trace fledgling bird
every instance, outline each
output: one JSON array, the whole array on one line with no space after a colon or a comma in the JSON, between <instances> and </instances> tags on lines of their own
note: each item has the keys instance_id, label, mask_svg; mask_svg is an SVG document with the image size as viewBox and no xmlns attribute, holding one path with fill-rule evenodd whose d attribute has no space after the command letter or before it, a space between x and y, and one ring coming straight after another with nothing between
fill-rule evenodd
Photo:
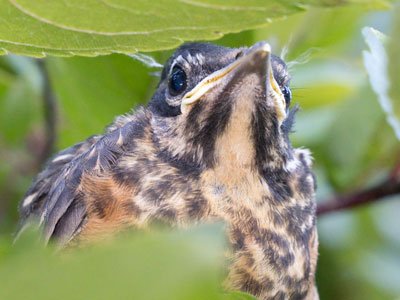
<instances>
[{"instance_id":1,"label":"fledgling bird","mask_svg":"<svg viewBox=\"0 0 400 300\"><path fill-rule=\"evenodd\" d=\"M161 220L173 226L184 226L193 222L204 222L210 220L223 220L226 224L232 251L230 268L227 281L231 289L242 290L262 299L318 299L314 278L317 256L317 236L315 215L314 178L310 169L311 159L308 150L292 148L288 137L297 107L290 110L291 94L289 87L290 78L284 62L272 54L268 43L260 42L249 48L228 48L207 44L192 43L181 46L165 64L157 90L147 106L117 118L104 135L93 136L83 142L56 154L37 177L20 205L21 228L34 216L40 219L45 240L53 239L60 247L111 235L127 227L140 228L155 220Z\"/></svg>"}]
</instances>

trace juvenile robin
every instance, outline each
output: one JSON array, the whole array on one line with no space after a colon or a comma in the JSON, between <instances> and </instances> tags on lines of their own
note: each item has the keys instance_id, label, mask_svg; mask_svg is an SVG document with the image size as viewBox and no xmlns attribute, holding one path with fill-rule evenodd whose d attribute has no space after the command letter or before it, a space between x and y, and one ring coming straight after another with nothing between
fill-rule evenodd
<instances>
[{"instance_id":1,"label":"juvenile robin","mask_svg":"<svg viewBox=\"0 0 400 300\"><path fill-rule=\"evenodd\" d=\"M39 218L45 241L53 240L61 247L105 237L129 227L142 228L156 219L175 226L184 226L191 223L222 219L226 224L232 252L228 280L230 288L247 292L261 299L318 299L314 278L317 258L317 239L314 190L315 186L309 150L292 148L289 137L297 107L290 109L291 95L289 84L290 79L285 63L279 58L271 54L270 46L262 41L249 48L228 48L207 44L192 43L181 46L165 64L157 90L147 106L116 118L103 135L97 135L56 154L38 175L20 205L21 231L34 218Z\"/></svg>"}]
</instances>

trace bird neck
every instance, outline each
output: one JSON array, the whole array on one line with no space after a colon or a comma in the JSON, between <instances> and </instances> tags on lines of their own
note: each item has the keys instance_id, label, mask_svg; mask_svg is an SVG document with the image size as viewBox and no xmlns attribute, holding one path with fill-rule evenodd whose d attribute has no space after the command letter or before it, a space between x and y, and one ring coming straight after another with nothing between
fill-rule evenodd
<instances>
[{"instance_id":1,"label":"bird neck","mask_svg":"<svg viewBox=\"0 0 400 300\"><path fill-rule=\"evenodd\" d=\"M288 159L292 157L292 147L282 134L273 115L265 117L265 111L259 112L257 107L246 101L237 101L233 107L229 108L229 112L224 111L228 116L226 123L220 120L213 120L214 115L204 117L201 121L195 120L191 123L182 115L175 118L165 118L154 115L151 126L154 134L153 142L157 143L157 147L168 155L171 159L182 160L205 169L217 167L227 173L235 172L240 174L240 170L244 170L263 174L266 169L284 169ZM206 118L208 122L202 123ZM223 114L219 111L217 115Z\"/></svg>"},{"instance_id":2,"label":"bird neck","mask_svg":"<svg viewBox=\"0 0 400 300\"><path fill-rule=\"evenodd\" d=\"M207 199L211 199L211 210L218 218L222 218L228 225L228 233L233 249L230 257L233 263L229 273L229 280L232 289L240 289L264 299L274 299L277 292L276 287L281 287L291 291L295 294L306 294L313 282L313 275L315 270L316 250L310 251L316 247L315 226L315 205L313 193L313 178L308 166L310 163L307 151L296 149L292 160L282 169L270 168L261 174L243 169L230 173L218 166L202 173L202 186L207 186L206 193ZM297 299L304 299L304 296L298 296Z\"/></svg>"},{"instance_id":3,"label":"bird neck","mask_svg":"<svg viewBox=\"0 0 400 300\"><path fill-rule=\"evenodd\" d=\"M281 170L285 168L287 161L293 157L293 150L289 141L285 139L279 127L274 115L266 115L267 111L265 110L261 112L259 106L254 106L245 101L238 101L233 109L228 123L223 133L217 139L215 143L215 164L221 168L225 169L228 174L243 169L262 174L265 173L265 169L272 169Z\"/></svg>"},{"instance_id":4,"label":"bird neck","mask_svg":"<svg viewBox=\"0 0 400 300\"><path fill-rule=\"evenodd\" d=\"M252 137L251 120L251 106L244 102L238 102L236 106L232 111L228 124L222 134L216 139L214 151L215 151L215 164L218 168L223 170L228 174L232 174L232 172L240 172L240 170L253 169L255 165L255 155L256 153Z\"/></svg>"}]
</instances>

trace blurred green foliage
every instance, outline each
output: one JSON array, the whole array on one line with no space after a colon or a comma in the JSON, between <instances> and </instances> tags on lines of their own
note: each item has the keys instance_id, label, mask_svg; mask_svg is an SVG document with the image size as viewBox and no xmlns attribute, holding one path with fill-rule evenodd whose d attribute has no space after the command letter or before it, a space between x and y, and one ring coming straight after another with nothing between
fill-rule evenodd
<instances>
[{"instance_id":1,"label":"blurred green foliage","mask_svg":"<svg viewBox=\"0 0 400 300\"><path fill-rule=\"evenodd\" d=\"M182 231L150 231L125 234L115 240L82 249L69 249L55 256L52 247L44 249L37 239L37 233L33 231L26 233L13 248L0 253L0 280L2 287L0 291L0 299L144 299L154 299L177 300L191 299L228 300L255 299L247 295L239 293L224 294L219 283L223 277L222 267L224 260L223 252L225 241L222 226L208 226Z\"/></svg>"},{"instance_id":2,"label":"blurred green foliage","mask_svg":"<svg viewBox=\"0 0 400 300\"><path fill-rule=\"evenodd\" d=\"M0 180L0 299L26 298L34 293L44 299L53 299L56 292L68 298L129 298L137 292L141 299L219 299L223 297L236 297L246 299L244 295L225 295L218 292L221 270L224 264L221 254L224 244L219 230L213 227L182 233L165 232L147 235L123 236L116 242L82 251L56 255L32 245L28 238L15 247L10 247L11 233L17 221L16 207L38 169L37 157L43 147L44 129L42 95L42 77L35 61L24 57L9 55L0 58ZM367 48L361 33L363 26L371 26L393 38L389 48L389 71L392 85L391 94L397 111L400 101L398 90L399 74L399 11L368 11L353 7L344 6L339 8L316 8L274 22L265 28L227 35L214 43L230 46L250 45L262 39L271 43L276 54L284 53L291 70L293 102L301 105L292 139L295 146L310 148L315 158L314 167L318 183L317 197L319 202L327 201L334 195L370 186L386 176L399 158L400 145L369 83L361 52ZM319 218L320 251L317 278L321 299L396 299L400 296L400 197L396 196L358 209L324 215ZM156 71L127 56L114 54L105 57L89 58L50 58L46 60L52 85L58 100L58 150L66 147L102 130L116 115L124 113L136 105L146 103L151 96L158 79L149 74ZM170 55L171 51L149 53L161 63ZM86 284L88 290L81 291L81 287Z\"/></svg>"},{"instance_id":3,"label":"blurred green foliage","mask_svg":"<svg viewBox=\"0 0 400 300\"><path fill-rule=\"evenodd\" d=\"M119 55L99 57L95 59L78 57L69 59L48 58L47 64L54 88L60 101L60 112L61 116L59 140L59 147L64 148L86 138L90 134L97 133L108 124L112 122L114 117L129 110L136 105L145 103L154 87L156 82L155 78L148 75L149 69L139 62L127 56Z\"/></svg>"}]
</instances>

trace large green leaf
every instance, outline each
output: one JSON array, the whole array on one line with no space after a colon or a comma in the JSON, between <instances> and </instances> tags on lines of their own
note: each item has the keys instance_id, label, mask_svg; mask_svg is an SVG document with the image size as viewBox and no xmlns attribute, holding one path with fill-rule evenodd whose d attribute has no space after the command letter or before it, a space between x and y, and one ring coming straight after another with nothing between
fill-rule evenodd
<instances>
[{"instance_id":1,"label":"large green leaf","mask_svg":"<svg viewBox=\"0 0 400 300\"><path fill-rule=\"evenodd\" d=\"M23 236L23 240L12 249L0 243L0 280L1 284L0 299L161 299L166 300L201 299L224 299L220 282L223 277L224 251L225 240L222 228L218 226L204 226L183 232L173 232L167 231L130 234L106 243L83 249L72 250L55 255L48 249L44 249L39 245L35 245L35 236Z\"/></svg>"},{"instance_id":2,"label":"large green leaf","mask_svg":"<svg viewBox=\"0 0 400 300\"><path fill-rule=\"evenodd\" d=\"M91 56L116 52L127 53L165 49L176 47L184 41L216 39L229 32L237 32L266 25L273 19L304 10L306 5L323 6L344 5L342 0L306 0L296 1L276 0L272 1L246 0L225 1L197 0L139 0L135 1L123 0L69 0L65 1L57 0L50 1L42 0L33 1L27 0L0 0L0 53L4 54L9 52L40 57L47 54L63 56L80 55L87 55ZM388 7L385 0L352 0L345 3L377 8Z\"/></svg>"}]
</instances>

